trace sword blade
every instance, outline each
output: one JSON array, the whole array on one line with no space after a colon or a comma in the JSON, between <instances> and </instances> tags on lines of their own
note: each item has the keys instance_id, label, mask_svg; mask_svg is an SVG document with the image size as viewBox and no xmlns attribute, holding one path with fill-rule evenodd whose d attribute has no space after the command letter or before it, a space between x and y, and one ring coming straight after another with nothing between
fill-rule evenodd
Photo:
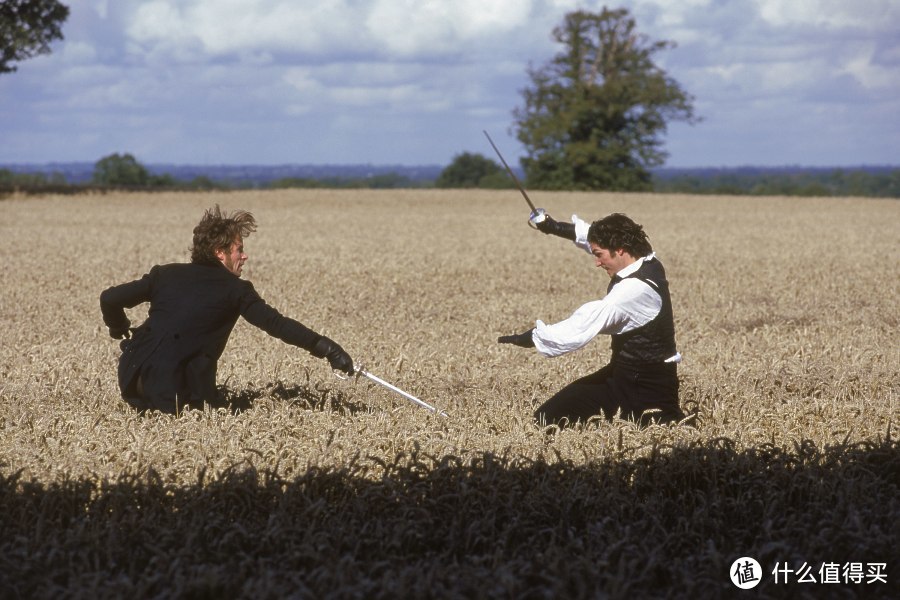
<instances>
[{"instance_id":1,"label":"sword blade","mask_svg":"<svg viewBox=\"0 0 900 600\"><path fill-rule=\"evenodd\" d=\"M376 383L393 391L408 399L422 407L442 416L447 417L448 415L444 412L406 392L395 386L372 374L366 370L359 367L356 372L362 375Z\"/></svg>"},{"instance_id":2,"label":"sword blade","mask_svg":"<svg viewBox=\"0 0 900 600\"><path fill-rule=\"evenodd\" d=\"M515 174L506 162L499 150L485 129L483 132L496 153L497 154L506 170L514 182L516 186L527 202L533 213L537 210L522 185L519 181Z\"/></svg>"}]
</instances>

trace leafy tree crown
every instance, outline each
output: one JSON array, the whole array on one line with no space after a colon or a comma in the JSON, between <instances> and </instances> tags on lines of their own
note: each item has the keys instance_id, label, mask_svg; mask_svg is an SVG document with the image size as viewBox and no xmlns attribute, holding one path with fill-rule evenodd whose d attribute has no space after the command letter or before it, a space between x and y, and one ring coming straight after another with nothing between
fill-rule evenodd
<instances>
[{"instance_id":1,"label":"leafy tree crown","mask_svg":"<svg viewBox=\"0 0 900 600\"><path fill-rule=\"evenodd\" d=\"M529 67L530 86L522 91L525 104L514 111L518 138L528 152L522 161L528 185L537 189L628 190L650 189L651 184L650 168L663 164L667 155L663 148L662 137L670 120L698 121L693 112L693 98L653 60L654 55L675 45L669 41L653 41L636 31L636 25L626 9L609 10L605 8L599 13L576 11L568 14L551 35L564 49L542 68Z\"/></svg>"}]
</instances>

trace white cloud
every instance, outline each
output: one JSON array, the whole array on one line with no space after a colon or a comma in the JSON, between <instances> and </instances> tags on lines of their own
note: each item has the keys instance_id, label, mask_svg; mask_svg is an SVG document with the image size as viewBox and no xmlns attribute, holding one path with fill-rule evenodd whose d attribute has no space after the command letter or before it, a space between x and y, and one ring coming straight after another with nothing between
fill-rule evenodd
<instances>
[{"instance_id":1,"label":"white cloud","mask_svg":"<svg viewBox=\"0 0 900 600\"><path fill-rule=\"evenodd\" d=\"M757 0L762 18L771 24L777 26L800 26L805 27L814 26L834 29L863 27L878 31L897 26L900 18L900 5L894 0L868 0L858 1L836 0Z\"/></svg>"},{"instance_id":2,"label":"white cloud","mask_svg":"<svg viewBox=\"0 0 900 600\"><path fill-rule=\"evenodd\" d=\"M88 42L80 41L75 41L64 45L61 51L62 58L65 63L70 65L79 64L90 64L97 60L97 52L94 46Z\"/></svg>"},{"instance_id":3,"label":"white cloud","mask_svg":"<svg viewBox=\"0 0 900 600\"><path fill-rule=\"evenodd\" d=\"M466 77L471 68L464 65L448 65L437 71L424 65L410 64L395 65L379 63L347 64L340 63L321 66L294 67L284 71L283 80L293 92L287 100L286 111L290 114L303 114L314 110L331 114L343 111L367 111L369 115L400 114L412 114L481 108L487 104L487 89L473 77ZM446 81L457 82L452 90L447 90Z\"/></svg>"},{"instance_id":4,"label":"white cloud","mask_svg":"<svg viewBox=\"0 0 900 600\"><path fill-rule=\"evenodd\" d=\"M889 89L898 82L898 76L896 65L888 66L877 64L873 61L875 51L874 44L866 44L855 52L847 52L837 69L838 72L848 74L868 89Z\"/></svg>"},{"instance_id":5,"label":"white cloud","mask_svg":"<svg viewBox=\"0 0 900 600\"><path fill-rule=\"evenodd\" d=\"M127 25L127 31L131 38L138 42L166 42L170 44L179 44L194 37L194 32L183 12L178 8L177 3L164 0L156 0L139 5L132 21Z\"/></svg>"},{"instance_id":6,"label":"white cloud","mask_svg":"<svg viewBox=\"0 0 900 600\"><path fill-rule=\"evenodd\" d=\"M712 0L650 0L642 2L633 2L638 10L643 5L648 5L659 10L655 12L657 16L656 22L658 26L668 29L675 28L685 31L690 31L690 20L689 15L699 9L706 8ZM641 23L637 22L640 28Z\"/></svg>"},{"instance_id":7,"label":"white cloud","mask_svg":"<svg viewBox=\"0 0 900 600\"><path fill-rule=\"evenodd\" d=\"M92 4L100 19L106 19L108 15L109 0L95 0Z\"/></svg>"},{"instance_id":8,"label":"white cloud","mask_svg":"<svg viewBox=\"0 0 900 600\"><path fill-rule=\"evenodd\" d=\"M118 143L118 150L146 151L145 160L189 161L202 156L207 162L356 161L427 163L447 159L461 151L484 151L481 129L488 127L510 151L516 142L499 138L512 121L511 112L520 102L529 63L539 68L559 51L549 36L568 10L625 6L637 20L638 32L678 43L678 48L658 54L662 66L696 98L698 113L707 119L697 127L672 126L673 164L761 163L792 162L775 153L788 146L777 141L790 126L793 135L823 140L834 132L836 114L841 116L843 136L869 134L857 147L885 148L890 144L872 138L900 129L900 49L895 34L900 28L900 3L895 0L624 0L611 4L605 0L80 0L72 4L64 41L54 45L53 53L23 62L17 74L0 77L0 162L47 154L50 160L78 153L92 159L114 149L100 145ZM77 144L44 143L48 140L79 140ZM794 164L811 162L806 155L793 159ZM722 154L724 144L732 144L733 154Z\"/></svg>"},{"instance_id":9,"label":"white cloud","mask_svg":"<svg viewBox=\"0 0 900 600\"><path fill-rule=\"evenodd\" d=\"M297 2L262 0L154 0L139 5L127 27L128 33L134 41L148 48L160 47L176 53L186 45L201 47L205 53L215 56L226 54L273 50L307 52L323 51L334 48L336 42L348 39L353 29L353 11L343 2Z\"/></svg>"},{"instance_id":10,"label":"white cloud","mask_svg":"<svg viewBox=\"0 0 900 600\"><path fill-rule=\"evenodd\" d=\"M301 94L321 94L326 88L314 77L310 68L302 67L295 67L287 69L282 79Z\"/></svg>"},{"instance_id":11,"label":"white cloud","mask_svg":"<svg viewBox=\"0 0 900 600\"><path fill-rule=\"evenodd\" d=\"M502 0L487 3L482 0L457 0L453 2L405 0L377 0L366 18L366 24L376 43L396 54L406 56L422 53L447 52L458 53L462 45L482 37L498 36L526 24L532 4L528 1Z\"/></svg>"},{"instance_id":12,"label":"white cloud","mask_svg":"<svg viewBox=\"0 0 900 600\"><path fill-rule=\"evenodd\" d=\"M199 45L209 55L217 56L261 50L321 56L327 53L348 53L358 56L368 53L396 56L455 54L468 42L481 38L494 37L527 24L532 2L525 0L457 0L451 3L440 0L375 0L371 2L356 0L153 0L137 6L126 28L132 40L148 51L163 49L173 56L185 56L185 51Z\"/></svg>"},{"instance_id":13,"label":"white cloud","mask_svg":"<svg viewBox=\"0 0 900 600\"><path fill-rule=\"evenodd\" d=\"M422 88L416 85L408 84L385 87L341 86L331 88L329 96L341 105L352 109L356 107L389 106L402 105L408 111L412 105L421 104Z\"/></svg>"},{"instance_id":14,"label":"white cloud","mask_svg":"<svg viewBox=\"0 0 900 600\"><path fill-rule=\"evenodd\" d=\"M70 107L82 110L93 109L97 107L113 108L118 109L127 108L136 109L145 104L144 100L145 96L137 86L131 81L122 80L110 85L100 85L87 88L71 98L68 103Z\"/></svg>"}]
</instances>

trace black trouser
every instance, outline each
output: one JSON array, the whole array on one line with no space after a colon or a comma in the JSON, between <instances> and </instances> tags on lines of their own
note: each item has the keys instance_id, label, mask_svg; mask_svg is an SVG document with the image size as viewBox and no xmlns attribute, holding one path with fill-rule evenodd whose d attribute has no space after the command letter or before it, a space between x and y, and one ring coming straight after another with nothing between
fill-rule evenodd
<instances>
[{"instance_id":1,"label":"black trouser","mask_svg":"<svg viewBox=\"0 0 900 600\"><path fill-rule=\"evenodd\" d=\"M534 417L538 425L556 424L562 426L580 421L585 422L592 417L601 415L610 421L621 409L621 418L638 421L642 426L652 420L665 423L683 419L684 415L678 404L678 388L677 367L675 363L662 363L634 368L610 364L596 372L575 381L566 386L535 411ZM647 410L660 411L644 415Z\"/></svg>"},{"instance_id":2,"label":"black trouser","mask_svg":"<svg viewBox=\"0 0 900 600\"><path fill-rule=\"evenodd\" d=\"M171 371L150 363L144 365L133 382L122 395L124 401L140 412L151 410L157 410L170 414L178 414L189 408L202 410L206 401L215 400L215 361L204 355L198 355L182 367Z\"/></svg>"}]
</instances>

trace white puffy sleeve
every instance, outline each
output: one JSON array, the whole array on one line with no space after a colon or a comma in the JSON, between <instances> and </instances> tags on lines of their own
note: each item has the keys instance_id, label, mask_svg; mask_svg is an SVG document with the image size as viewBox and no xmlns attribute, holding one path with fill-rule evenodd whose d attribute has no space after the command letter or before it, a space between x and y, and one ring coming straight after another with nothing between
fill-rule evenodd
<instances>
[{"instance_id":1,"label":"white puffy sleeve","mask_svg":"<svg viewBox=\"0 0 900 600\"><path fill-rule=\"evenodd\" d=\"M532 337L537 351L544 356L551 357L558 356L578 349L584 346L599 334L617 334L626 332L646 324L658 314L662 306L661 297L646 283L637 279L625 279L614 287L606 297L584 304L565 320L549 325L537 319Z\"/></svg>"},{"instance_id":2,"label":"white puffy sleeve","mask_svg":"<svg viewBox=\"0 0 900 600\"><path fill-rule=\"evenodd\" d=\"M583 249L590 254L591 250L589 243L587 239L590 223L580 219L577 215L573 214L571 218L572 221L575 226L575 232L576 236L575 241L576 246Z\"/></svg>"}]
</instances>

